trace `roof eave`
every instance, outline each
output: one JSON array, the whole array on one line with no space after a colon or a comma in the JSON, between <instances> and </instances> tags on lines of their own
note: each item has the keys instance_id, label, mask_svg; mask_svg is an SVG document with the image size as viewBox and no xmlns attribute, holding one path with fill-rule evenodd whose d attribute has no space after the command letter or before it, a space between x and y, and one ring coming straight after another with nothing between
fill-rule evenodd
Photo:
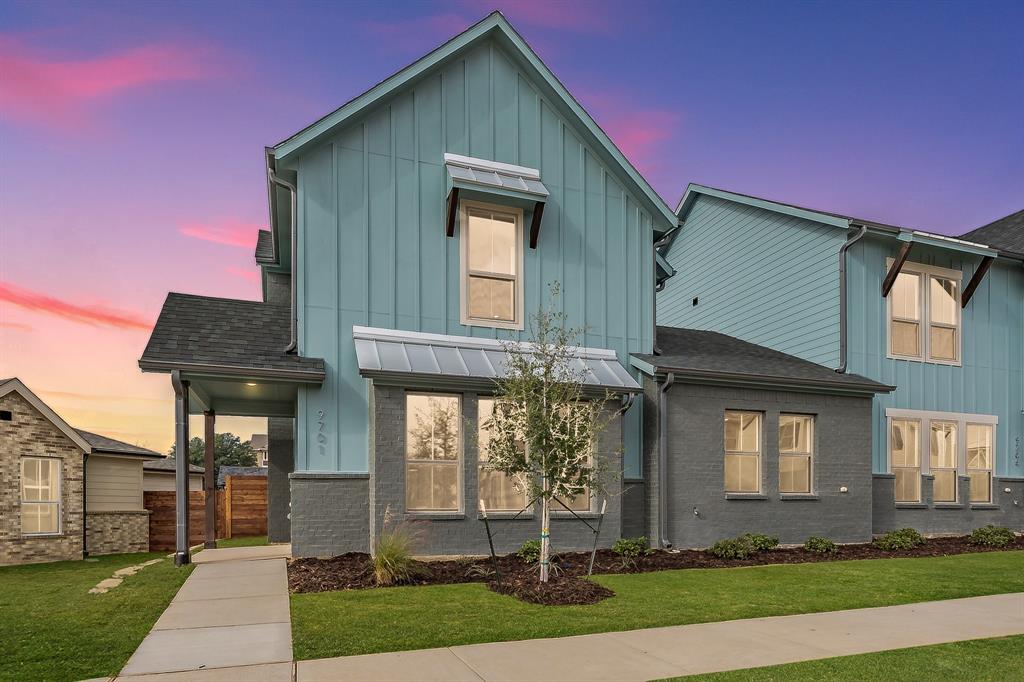
<instances>
[{"instance_id":1,"label":"roof eave","mask_svg":"<svg viewBox=\"0 0 1024 682\"><path fill-rule=\"evenodd\" d=\"M138 361L139 368L144 372L168 373L175 370L198 375L224 376L234 378L258 378L291 381L298 383L322 384L326 376L324 370L300 369L262 368L229 365L167 361L142 358Z\"/></svg>"}]
</instances>

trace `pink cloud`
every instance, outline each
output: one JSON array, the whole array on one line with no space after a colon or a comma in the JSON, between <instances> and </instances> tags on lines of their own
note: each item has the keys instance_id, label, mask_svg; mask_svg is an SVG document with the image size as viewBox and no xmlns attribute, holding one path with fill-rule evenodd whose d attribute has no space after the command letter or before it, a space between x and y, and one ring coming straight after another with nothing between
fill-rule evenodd
<instances>
[{"instance_id":1,"label":"pink cloud","mask_svg":"<svg viewBox=\"0 0 1024 682\"><path fill-rule=\"evenodd\" d=\"M41 293L22 288L8 282L0 281L0 301L4 301L29 311L46 314L81 323L97 326L107 326L130 330L144 330L149 331L152 327L152 322L138 314L114 309L104 303L84 304L74 303Z\"/></svg>"},{"instance_id":2,"label":"pink cloud","mask_svg":"<svg viewBox=\"0 0 1024 682\"><path fill-rule=\"evenodd\" d=\"M241 278L254 283L260 283L261 279L259 272L248 269L241 268L233 266L229 266L224 270L233 276Z\"/></svg>"},{"instance_id":3,"label":"pink cloud","mask_svg":"<svg viewBox=\"0 0 1024 682\"><path fill-rule=\"evenodd\" d=\"M18 331L32 331L33 327L27 324L18 322L14 322L0 321L0 328L13 330Z\"/></svg>"},{"instance_id":4,"label":"pink cloud","mask_svg":"<svg viewBox=\"0 0 1024 682\"><path fill-rule=\"evenodd\" d=\"M227 220L217 224L192 222L180 224L178 229L181 234L189 237L224 245L246 248L254 248L258 237L258 231L263 227L257 224L233 220Z\"/></svg>"},{"instance_id":5,"label":"pink cloud","mask_svg":"<svg viewBox=\"0 0 1024 682\"><path fill-rule=\"evenodd\" d=\"M193 46L166 44L154 44L94 57L62 58L44 55L12 34L0 34L0 84L3 94L0 98L0 115L20 122L47 123L64 128L80 127L86 116L85 108L88 104L127 90L157 83L198 79L209 74L208 60L201 60L200 50Z\"/></svg>"}]
</instances>

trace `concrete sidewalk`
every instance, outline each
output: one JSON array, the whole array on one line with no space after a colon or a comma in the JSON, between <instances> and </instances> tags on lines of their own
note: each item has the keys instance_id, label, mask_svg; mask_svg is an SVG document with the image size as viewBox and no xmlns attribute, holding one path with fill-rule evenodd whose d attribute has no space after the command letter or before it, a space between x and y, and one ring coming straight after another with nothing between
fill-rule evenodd
<instances>
[{"instance_id":1,"label":"concrete sidewalk","mask_svg":"<svg viewBox=\"0 0 1024 682\"><path fill-rule=\"evenodd\" d=\"M179 680L250 680L254 682L290 682L293 672L289 604L287 587L286 558L291 554L289 545L204 550L194 556L195 569L117 678L139 682L150 680L168 682Z\"/></svg>"},{"instance_id":2,"label":"concrete sidewalk","mask_svg":"<svg viewBox=\"0 0 1024 682\"><path fill-rule=\"evenodd\" d=\"M386 682L451 682L576 681L643 681L683 675L738 669L965 640L1024 634L1024 593L1019 593L896 606L732 621L558 638L472 645L414 651L303 661L296 663L296 682L344 680Z\"/></svg>"}]
</instances>

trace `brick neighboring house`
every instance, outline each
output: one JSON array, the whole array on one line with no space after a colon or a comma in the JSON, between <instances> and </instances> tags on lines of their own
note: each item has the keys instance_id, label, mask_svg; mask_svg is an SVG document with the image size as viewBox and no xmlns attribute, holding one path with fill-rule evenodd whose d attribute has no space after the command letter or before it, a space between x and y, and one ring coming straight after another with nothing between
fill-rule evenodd
<instances>
[{"instance_id":1,"label":"brick neighboring house","mask_svg":"<svg viewBox=\"0 0 1024 682\"><path fill-rule=\"evenodd\" d=\"M88 554L96 555L148 550L148 512L143 506L142 485L144 461L161 457L158 453L97 434L73 428L17 379L0 380L0 565L79 559Z\"/></svg>"}]
</instances>

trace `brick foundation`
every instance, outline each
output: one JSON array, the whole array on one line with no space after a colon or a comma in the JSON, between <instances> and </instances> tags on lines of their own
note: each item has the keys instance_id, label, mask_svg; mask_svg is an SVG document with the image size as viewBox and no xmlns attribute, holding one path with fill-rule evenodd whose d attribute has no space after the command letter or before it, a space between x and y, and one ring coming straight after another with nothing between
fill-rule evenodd
<instances>
[{"instance_id":1,"label":"brick foundation","mask_svg":"<svg viewBox=\"0 0 1024 682\"><path fill-rule=\"evenodd\" d=\"M149 551L149 511L116 511L87 512L87 550L90 555L100 555Z\"/></svg>"}]
</instances>

